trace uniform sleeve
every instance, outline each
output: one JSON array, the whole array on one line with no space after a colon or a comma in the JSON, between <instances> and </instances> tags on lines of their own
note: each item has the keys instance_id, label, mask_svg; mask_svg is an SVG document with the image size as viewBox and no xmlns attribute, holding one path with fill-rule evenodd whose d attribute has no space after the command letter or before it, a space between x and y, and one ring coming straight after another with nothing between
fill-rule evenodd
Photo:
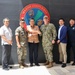
<instances>
[{"instance_id":1,"label":"uniform sleeve","mask_svg":"<svg viewBox=\"0 0 75 75\"><path fill-rule=\"evenodd\" d=\"M40 30L42 33L42 27L41 25Z\"/></svg>"},{"instance_id":2,"label":"uniform sleeve","mask_svg":"<svg viewBox=\"0 0 75 75\"><path fill-rule=\"evenodd\" d=\"M3 28L0 28L0 35L5 35L5 33Z\"/></svg>"},{"instance_id":3,"label":"uniform sleeve","mask_svg":"<svg viewBox=\"0 0 75 75\"><path fill-rule=\"evenodd\" d=\"M52 24L52 28L53 40L57 40L56 39L57 34L56 29L54 25L55 24Z\"/></svg>"},{"instance_id":4,"label":"uniform sleeve","mask_svg":"<svg viewBox=\"0 0 75 75\"><path fill-rule=\"evenodd\" d=\"M19 35L19 30L18 27L15 31L15 35Z\"/></svg>"},{"instance_id":5,"label":"uniform sleeve","mask_svg":"<svg viewBox=\"0 0 75 75\"><path fill-rule=\"evenodd\" d=\"M41 33L40 37L41 35L42 37L43 32L42 31L42 25L39 29Z\"/></svg>"}]
</instances>

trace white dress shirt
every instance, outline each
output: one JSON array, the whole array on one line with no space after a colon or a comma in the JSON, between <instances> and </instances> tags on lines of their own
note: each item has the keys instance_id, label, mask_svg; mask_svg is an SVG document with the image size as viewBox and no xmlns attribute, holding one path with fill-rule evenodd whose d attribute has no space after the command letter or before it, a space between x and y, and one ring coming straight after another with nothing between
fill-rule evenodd
<instances>
[{"instance_id":1,"label":"white dress shirt","mask_svg":"<svg viewBox=\"0 0 75 75\"><path fill-rule=\"evenodd\" d=\"M10 27L6 27L4 24L0 29L0 35L4 35L5 36L7 40L12 40L12 29L11 31ZM1 43L2 45L5 44L3 45L8 44L8 43L1 38Z\"/></svg>"},{"instance_id":2,"label":"white dress shirt","mask_svg":"<svg viewBox=\"0 0 75 75\"><path fill-rule=\"evenodd\" d=\"M58 31L58 38L60 41L60 32L62 28L64 25L60 26L60 27Z\"/></svg>"}]
</instances>

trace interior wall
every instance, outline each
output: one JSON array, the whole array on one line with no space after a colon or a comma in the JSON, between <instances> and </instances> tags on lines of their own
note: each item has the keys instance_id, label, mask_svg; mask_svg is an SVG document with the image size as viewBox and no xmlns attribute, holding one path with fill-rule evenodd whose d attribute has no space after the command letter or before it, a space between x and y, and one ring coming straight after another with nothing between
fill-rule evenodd
<instances>
[{"instance_id":1,"label":"interior wall","mask_svg":"<svg viewBox=\"0 0 75 75\"><path fill-rule=\"evenodd\" d=\"M74 9L75 5L75 0L0 0L0 26L4 25L3 24L2 22L3 18L7 17L10 18L10 26L13 32L13 43L11 55L11 59L10 63L12 64L16 63L14 64L18 63L17 58L16 44L15 39L15 29L19 26L18 22L19 24L19 18L21 10L27 5L31 3L37 3L41 4L46 7L49 12L51 16L51 22L54 23L55 27L56 25L56 29L58 29L58 19L62 17L63 18L64 18L66 22L65 23L66 25L70 24L68 22L71 17L75 18L75 7ZM45 60L45 59L44 55L43 50L40 42L39 49L39 62L44 62ZM57 45L54 45L53 53L54 57L54 61L57 62L58 62L59 55L58 54L58 49ZM0 63L1 65L1 60L2 56L1 58L2 50L0 45ZM27 57L29 57L27 53L27 55L26 62L30 62L28 60L29 58Z\"/></svg>"}]
</instances>

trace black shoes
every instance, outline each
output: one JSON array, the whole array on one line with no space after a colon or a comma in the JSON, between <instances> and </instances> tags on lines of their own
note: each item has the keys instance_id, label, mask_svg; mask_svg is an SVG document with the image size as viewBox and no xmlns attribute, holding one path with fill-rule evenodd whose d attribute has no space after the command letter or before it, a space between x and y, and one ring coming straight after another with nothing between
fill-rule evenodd
<instances>
[{"instance_id":1,"label":"black shoes","mask_svg":"<svg viewBox=\"0 0 75 75\"><path fill-rule=\"evenodd\" d=\"M34 66L32 65L34 64L30 64L30 67Z\"/></svg>"},{"instance_id":2,"label":"black shoes","mask_svg":"<svg viewBox=\"0 0 75 75\"><path fill-rule=\"evenodd\" d=\"M9 69L9 67L5 67L2 69L8 71Z\"/></svg>"},{"instance_id":3,"label":"black shoes","mask_svg":"<svg viewBox=\"0 0 75 75\"><path fill-rule=\"evenodd\" d=\"M62 64L61 60L60 62L59 60L58 64Z\"/></svg>"},{"instance_id":4,"label":"black shoes","mask_svg":"<svg viewBox=\"0 0 75 75\"><path fill-rule=\"evenodd\" d=\"M71 64L74 66L75 64L75 62Z\"/></svg>"},{"instance_id":5,"label":"black shoes","mask_svg":"<svg viewBox=\"0 0 75 75\"><path fill-rule=\"evenodd\" d=\"M8 71L10 69L8 68L4 68L2 69Z\"/></svg>"},{"instance_id":6,"label":"black shoes","mask_svg":"<svg viewBox=\"0 0 75 75\"><path fill-rule=\"evenodd\" d=\"M3 70L8 70L12 68L12 66L6 66L8 67L3 67Z\"/></svg>"},{"instance_id":7,"label":"black shoes","mask_svg":"<svg viewBox=\"0 0 75 75\"><path fill-rule=\"evenodd\" d=\"M9 66L10 69L14 67L10 66Z\"/></svg>"},{"instance_id":8,"label":"black shoes","mask_svg":"<svg viewBox=\"0 0 75 75\"><path fill-rule=\"evenodd\" d=\"M66 67L66 63L63 63L61 67L63 68Z\"/></svg>"},{"instance_id":9,"label":"black shoes","mask_svg":"<svg viewBox=\"0 0 75 75\"><path fill-rule=\"evenodd\" d=\"M37 66L41 66L39 64L35 64Z\"/></svg>"}]
</instances>

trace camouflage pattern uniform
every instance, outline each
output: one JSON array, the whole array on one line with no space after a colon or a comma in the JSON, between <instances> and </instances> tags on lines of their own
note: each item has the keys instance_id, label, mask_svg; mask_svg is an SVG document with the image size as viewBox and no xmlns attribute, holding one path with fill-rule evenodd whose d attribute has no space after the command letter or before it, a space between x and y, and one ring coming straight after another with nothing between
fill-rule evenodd
<instances>
[{"instance_id":1,"label":"camouflage pattern uniform","mask_svg":"<svg viewBox=\"0 0 75 75\"><path fill-rule=\"evenodd\" d=\"M15 31L15 35L18 35L20 44L21 46L21 48L19 48L17 47L18 60L19 63L24 63L26 57L27 51L27 34L25 30L26 29L21 28L21 26L19 26Z\"/></svg>"},{"instance_id":2,"label":"camouflage pattern uniform","mask_svg":"<svg viewBox=\"0 0 75 75\"><path fill-rule=\"evenodd\" d=\"M55 40L56 39L56 35L57 35L55 26L51 23L47 24L49 25L42 25L40 29L41 29L42 35L42 44L45 55L47 61L52 62L53 61L53 57L52 50L53 49L52 40Z\"/></svg>"}]
</instances>

